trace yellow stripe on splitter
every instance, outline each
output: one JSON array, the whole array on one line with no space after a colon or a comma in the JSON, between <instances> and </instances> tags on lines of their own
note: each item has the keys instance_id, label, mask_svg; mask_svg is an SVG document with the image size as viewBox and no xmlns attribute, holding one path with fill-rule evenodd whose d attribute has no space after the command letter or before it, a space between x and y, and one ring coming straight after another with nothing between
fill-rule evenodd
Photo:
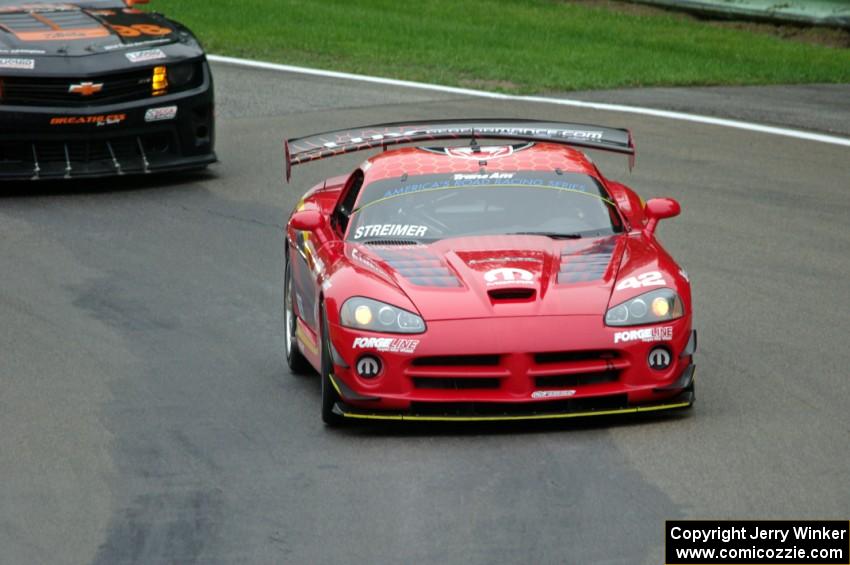
<instances>
[{"instance_id":1,"label":"yellow stripe on splitter","mask_svg":"<svg viewBox=\"0 0 850 565\"><path fill-rule=\"evenodd\" d=\"M688 401L674 404L640 407L634 407L611 410L555 414L512 415L498 416L428 416L397 414L387 414L343 412L344 417L359 419L421 421L449 421L454 422L497 421L541 420L550 419L560 419L646 412L682 408L692 406Z\"/></svg>"}]
</instances>

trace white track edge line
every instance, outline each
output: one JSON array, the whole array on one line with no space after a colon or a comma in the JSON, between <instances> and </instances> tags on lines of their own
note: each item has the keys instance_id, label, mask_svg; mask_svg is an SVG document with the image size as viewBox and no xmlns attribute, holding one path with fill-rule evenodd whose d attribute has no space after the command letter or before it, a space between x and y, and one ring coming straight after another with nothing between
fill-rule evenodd
<instances>
[{"instance_id":1,"label":"white track edge line","mask_svg":"<svg viewBox=\"0 0 850 565\"><path fill-rule=\"evenodd\" d=\"M717 118L709 116L634 106L535 96L513 95L494 92L395 79L295 66L210 54L206 58L212 62L252 68L371 83L483 98L548 104L643 115L681 121L693 122L781 136L842 146L850 147L850 138L829 135L729 119Z\"/></svg>"}]
</instances>

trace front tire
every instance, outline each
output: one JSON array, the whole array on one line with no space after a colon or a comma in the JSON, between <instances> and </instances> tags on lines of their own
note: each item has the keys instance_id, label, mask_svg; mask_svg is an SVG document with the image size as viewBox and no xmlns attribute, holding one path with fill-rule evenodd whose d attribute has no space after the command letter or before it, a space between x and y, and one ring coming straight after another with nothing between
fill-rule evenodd
<instances>
[{"instance_id":1,"label":"front tire","mask_svg":"<svg viewBox=\"0 0 850 565\"><path fill-rule=\"evenodd\" d=\"M308 372L310 368L310 364L300 351L296 336L297 318L294 310L293 301L293 287L291 267L289 260L287 259L285 265L284 288L284 331L284 347L287 364L294 374L304 374Z\"/></svg>"},{"instance_id":2,"label":"front tire","mask_svg":"<svg viewBox=\"0 0 850 565\"><path fill-rule=\"evenodd\" d=\"M321 416L323 421L327 426L334 427L341 425L343 421L343 417L333 412L334 405L340 400L339 396L331 381L330 376L333 372L333 365L330 350L329 327L326 312L323 303L321 309Z\"/></svg>"}]
</instances>

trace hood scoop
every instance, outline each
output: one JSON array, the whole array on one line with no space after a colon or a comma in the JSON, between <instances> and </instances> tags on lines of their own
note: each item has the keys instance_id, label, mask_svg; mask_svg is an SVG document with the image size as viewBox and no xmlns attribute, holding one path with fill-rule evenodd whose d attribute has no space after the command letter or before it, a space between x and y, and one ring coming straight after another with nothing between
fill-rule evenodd
<instances>
[{"instance_id":1,"label":"hood scoop","mask_svg":"<svg viewBox=\"0 0 850 565\"><path fill-rule=\"evenodd\" d=\"M536 289L531 287L503 288L488 289L488 295L492 303L511 302L509 303L534 301L536 294Z\"/></svg>"}]
</instances>

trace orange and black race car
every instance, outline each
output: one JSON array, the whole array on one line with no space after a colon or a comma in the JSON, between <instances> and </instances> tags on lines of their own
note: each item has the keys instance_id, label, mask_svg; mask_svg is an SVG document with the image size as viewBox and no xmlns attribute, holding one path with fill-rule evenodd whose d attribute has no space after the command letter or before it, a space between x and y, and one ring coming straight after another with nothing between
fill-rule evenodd
<instances>
[{"instance_id":1,"label":"orange and black race car","mask_svg":"<svg viewBox=\"0 0 850 565\"><path fill-rule=\"evenodd\" d=\"M137 10L132 0L92 0L73 2L28 2L17 0L0 0L0 179L34 179L91 177L203 168L214 161L214 100L212 78L203 48L187 28L159 14Z\"/></svg>"}]
</instances>

